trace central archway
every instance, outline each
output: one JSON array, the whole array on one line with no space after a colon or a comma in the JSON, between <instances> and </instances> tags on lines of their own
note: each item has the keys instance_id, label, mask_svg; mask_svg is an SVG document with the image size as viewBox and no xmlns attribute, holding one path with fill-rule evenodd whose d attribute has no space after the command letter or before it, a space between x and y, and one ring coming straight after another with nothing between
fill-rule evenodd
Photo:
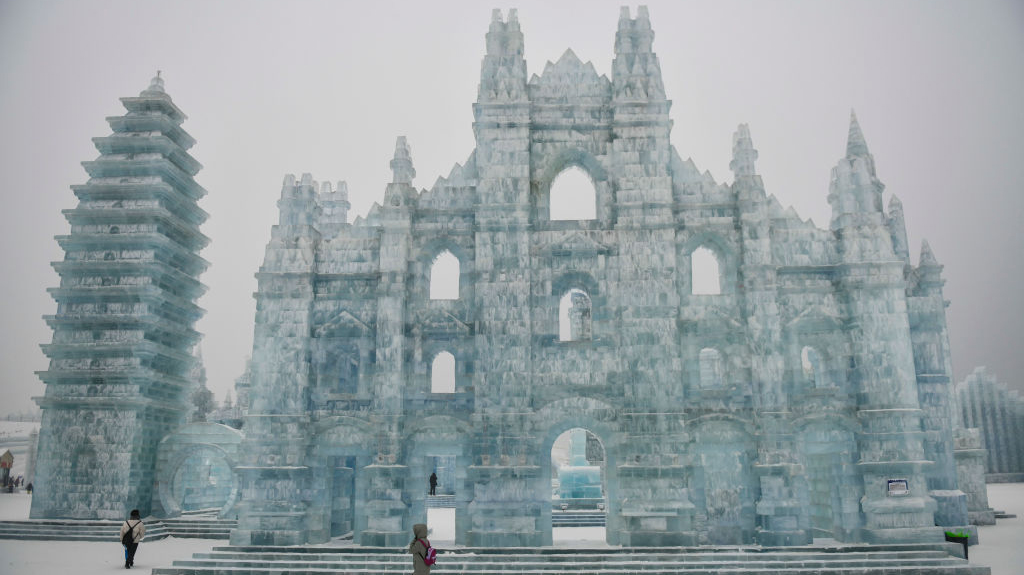
<instances>
[{"instance_id":1,"label":"central archway","mask_svg":"<svg viewBox=\"0 0 1024 575\"><path fill-rule=\"evenodd\" d=\"M553 402L536 412L536 421L543 422L541 429L546 429L538 438L537 451L541 467L537 487L536 501L552 502L552 476L558 472L553 470L551 453L558 438L572 429L583 429L599 442L603 451L603 473L601 482L603 489L605 524L603 541L611 545L619 544L621 526L617 454L622 438L616 423L616 412L610 406L600 401L583 397L573 397ZM550 546L554 544L552 521L553 510L551 504L542 505L538 527L542 534L544 545Z\"/></svg>"},{"instance_id":2,"label":"central archway","mask_svg":"<svg viewBox=\"0 0 1024 575\"><path fill-rule=\"evenodd\" d=\"M606 541L606 518L607 498L605 465L606 461L604 446L595 434L583 428L576 427L563 432L553 443L550 454L551 471L552 539L555 544L567 541Z\"/></svg>"}]
</instances>

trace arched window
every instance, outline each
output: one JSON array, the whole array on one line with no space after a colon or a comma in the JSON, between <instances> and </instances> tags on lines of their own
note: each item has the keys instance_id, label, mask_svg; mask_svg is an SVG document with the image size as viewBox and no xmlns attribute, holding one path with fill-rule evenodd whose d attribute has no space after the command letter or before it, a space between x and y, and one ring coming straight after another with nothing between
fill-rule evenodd
<instances>
[{"instance_id":1,"label":"arched window","mask_svg":"<svg viewBox=\"0 0 1024 575\"><path fill-rule=\"evenodd\" d=\"M695 295L721 295L720 265L717 258L712 250L701 246L691 253L691 293Z\"/></svg>"},{"instance_id":2,"label":"arched window","mask_svg":"<svg viewBox=\"0 0 1024 575\"><path fill-rule=\"evenodd\" d=\"M821 388L826 386L821 357L817 350L809 346L804 346L801 352L801 363L803 375L805 381L812 384L817 388Z\"/></svg>"},{"instance_id":3,"label":"arched window","mask_svg":"<svg viewBox=\"0 0 1024 575\"><path fill-rule=\"evenodd\" d=\"M703 389L712 389L722 387L722 375L721 354L716 350L712 348L705 348L700 351L699 356L700 386Z\"/></svg>"},{"instance_id":4,"label":"arched window","mask_svg":"<svg viewBox=\"0 0 1024 575\"><path fill-rule=\"evenodd\" d=\"M431 365L431 393L455 393L455 358L450 352L442 351L435 356Z\"/></svg>"},{"instance_id":5,"label":"arched window","mask_svg":"<svg viewBox=\"0 0 1024 575\"><path fill-rule=\"evenodd\" d=\"M584 341L592 339L591 301L589 297L584 291L574 288L565 293L559 303L559 340L564 341Z\"/></svg>"},{"instance_id":6,"label":"arched window","mask_svg":"<svg viewBox=\"0 0 1024 575\"><path fill-rule=\"evenodd\" d=\"M549 210L549 216L551 220L592 220L596 218L596 190L593 182L587 173L579 167L572 166L559 173L552 182L550 189Z\"/></svg>"},{"instance_id":7,"label":"arched window","mask_svg":"<svg viewBox=\"0 0 1024 575\"><path fill-rule=\"evenodd\" d=\"M459 298L459 287L460 265L459 259L446 249L435 258L430 270L430 300L455 300Z\"/></svg>"}]
</instances>

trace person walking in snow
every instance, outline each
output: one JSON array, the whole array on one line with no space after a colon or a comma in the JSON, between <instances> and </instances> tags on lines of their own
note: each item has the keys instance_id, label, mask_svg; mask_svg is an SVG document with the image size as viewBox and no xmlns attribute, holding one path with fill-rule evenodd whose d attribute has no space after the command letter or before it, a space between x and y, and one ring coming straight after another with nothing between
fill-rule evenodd
<instances>
[{"instance_id":1,"label":"person walking in snow","mask_svg":"<svg viewBox=\"0 0 1024 575\"><path fill-rule=\"evenodd\" d=\"M120 532L121 540L125 548L125 569L133 567L134 559L139 543L144 538L146 529L144 524L141 519L139 510L135 509L131 511L129 520L122 524Z\"/></svg>"},{"instance_id":2,"label":"person walking in snow","mask_svg":"<svg viewBox=\"0 0 1024 575\"><path fill-rule=\"evenodd\" d=\"M432 472L429 478L429 484L430 488L429 495L433 496L436 495L436 488L438 483L438 479L436 473Z\"/></svg>"},{"instance_id":3,"label":"person walking in snow","mask_svg":"<svg viewBox=\"0 0 1024 575\"><path fill-rule=\"evenodd\" d=\"M430 571L430 567L425 563L425 559L430 548L429 540L426 539L428 531L426 524L416 524L413 526L414 538L409 547L409 553L413 555L413 575L429 575Z\"/></svg>"}]
</instances>

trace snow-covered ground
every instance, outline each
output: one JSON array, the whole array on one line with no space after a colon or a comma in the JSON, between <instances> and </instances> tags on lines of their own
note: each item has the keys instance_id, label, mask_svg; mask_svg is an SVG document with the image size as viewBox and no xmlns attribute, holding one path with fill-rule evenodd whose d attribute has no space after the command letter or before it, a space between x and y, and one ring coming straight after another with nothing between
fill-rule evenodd
<instances>
[{"instance_id":1,"label":"snow-covered ground","mask_svg":"<svg viewBox=\"0 0 1024 575\"><path fill-rule=\"evenodd\" d=\"M45 575L71 573L75 575L102 575L123 571L123 549L113 537L110 543L51 541L26 541L0 540L0 573L24 575ZM999 520L997 526L980 527L981 544L970 548L971 564L992 566L992 575L1018 575L1024 571L1024 503L1024 483L990 485L988 493L993 508L1017 514L1017 518ZM136 568L146 572L153 567L170 565L173 560L190 557L192 553L209 551L212 547L225 545L226 541L168 538L160 541L142 542L136 558ZM591 547L603 546L604 528L558 528L554 534L556 546ZM448 509L429 510L428 520L432 530L432 543L448 548L454 533L454 512ZM30 496L23 494L0 494L0 520L23 519L28 517Z\"/></svg>"}]
</instances>

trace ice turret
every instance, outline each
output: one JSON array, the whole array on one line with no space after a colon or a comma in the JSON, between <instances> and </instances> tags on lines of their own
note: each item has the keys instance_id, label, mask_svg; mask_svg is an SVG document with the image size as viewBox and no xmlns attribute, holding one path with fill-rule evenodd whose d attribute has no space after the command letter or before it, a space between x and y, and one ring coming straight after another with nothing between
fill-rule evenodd
<instances>
[{"instance_id":1,"label":"ice turret","mask_svg":"<svg viewBox=\"0 0 1024 575\"><path fill-rule=\"evenodd\" d=\"M652 48L654 36L646 6L639 6L635 20L630 17L629 7L621 7L615 43L615 57L612 64L613 95L616 101L665 100L665 95L659 61Z\"/></svg>"},{"instance_id":2,"label":"ice turret","mask_svg":"<svg viewBox=\"0 0 1024 575\"><path fill-rule=\"evenodd\" d=\"M747 176L754 176L756 173L755 162L758 157L758 152L753 146L748 124L740 124L733 136L733 158L730 163L730 168L733 172L736 178Z\"/></svg>"},{"instance_id":3,"label":"ice turret","mask_svg":"<svg viewBox=\"0 0 1024 575\"><path fill-rule=\"evenodd\" d=\"M525 102L527 98L526 82L527 78L526 62L523 56L524 41L518 20L516 9L509 9L507 20L503 20L500 9L495 9L492 13L492 20L486 38L487 52L481 65L481 79L478 95L478 102Z\"/></svg>"},{"instance_id":4,"label":"ice turret","mask_svg":"<svg viewBox=\"0 0 1024 575\"><path fill-rule=\"evenodd\" d=\"M322 212L318 223L323 225L342 224L347 223L347 213L351 206L346 181L339 181L333 189L329 182L322 183L319 195L319 202Z\"/></svg>"},{"instance_id":5,"label":"ice turret","mask_svg":"<svg viewBox=\"0 0 1024 575\"><path fill-rule=\"evenodd\" d=\"M283 180L280 198L277 203L279 211L279 226L312 226L319 210L317 203L317 192L311 174L305 172L297 184L294 174L287 174Z\"/></svg>"},{"instance_id":6,"label":"ice turret","mask_svg":"<svg viewBox=\"0 0 1024 575\"><path fill-rule=\"evenodd\" d=\"M851 112L850 125L845 157L833 168L828 199L832 209L831 229L836 230L870 220L873 223L880 222L882 215L882 193L885 186L877 179L873 157L869 151L855 114Z\"/></svg>"},{"instance_id":7,"label":"ice turret","mask_svg":"<svg viewBox=\"0 0 1024 575\"><path fill-rule=\"evenodd\" d=\"M390 163L393 174L392 183L411 184L416 174L412 161L411 150L407 143L406 136L398 136L396 143L394 156Z\"/></svg>"}]
</instances>

